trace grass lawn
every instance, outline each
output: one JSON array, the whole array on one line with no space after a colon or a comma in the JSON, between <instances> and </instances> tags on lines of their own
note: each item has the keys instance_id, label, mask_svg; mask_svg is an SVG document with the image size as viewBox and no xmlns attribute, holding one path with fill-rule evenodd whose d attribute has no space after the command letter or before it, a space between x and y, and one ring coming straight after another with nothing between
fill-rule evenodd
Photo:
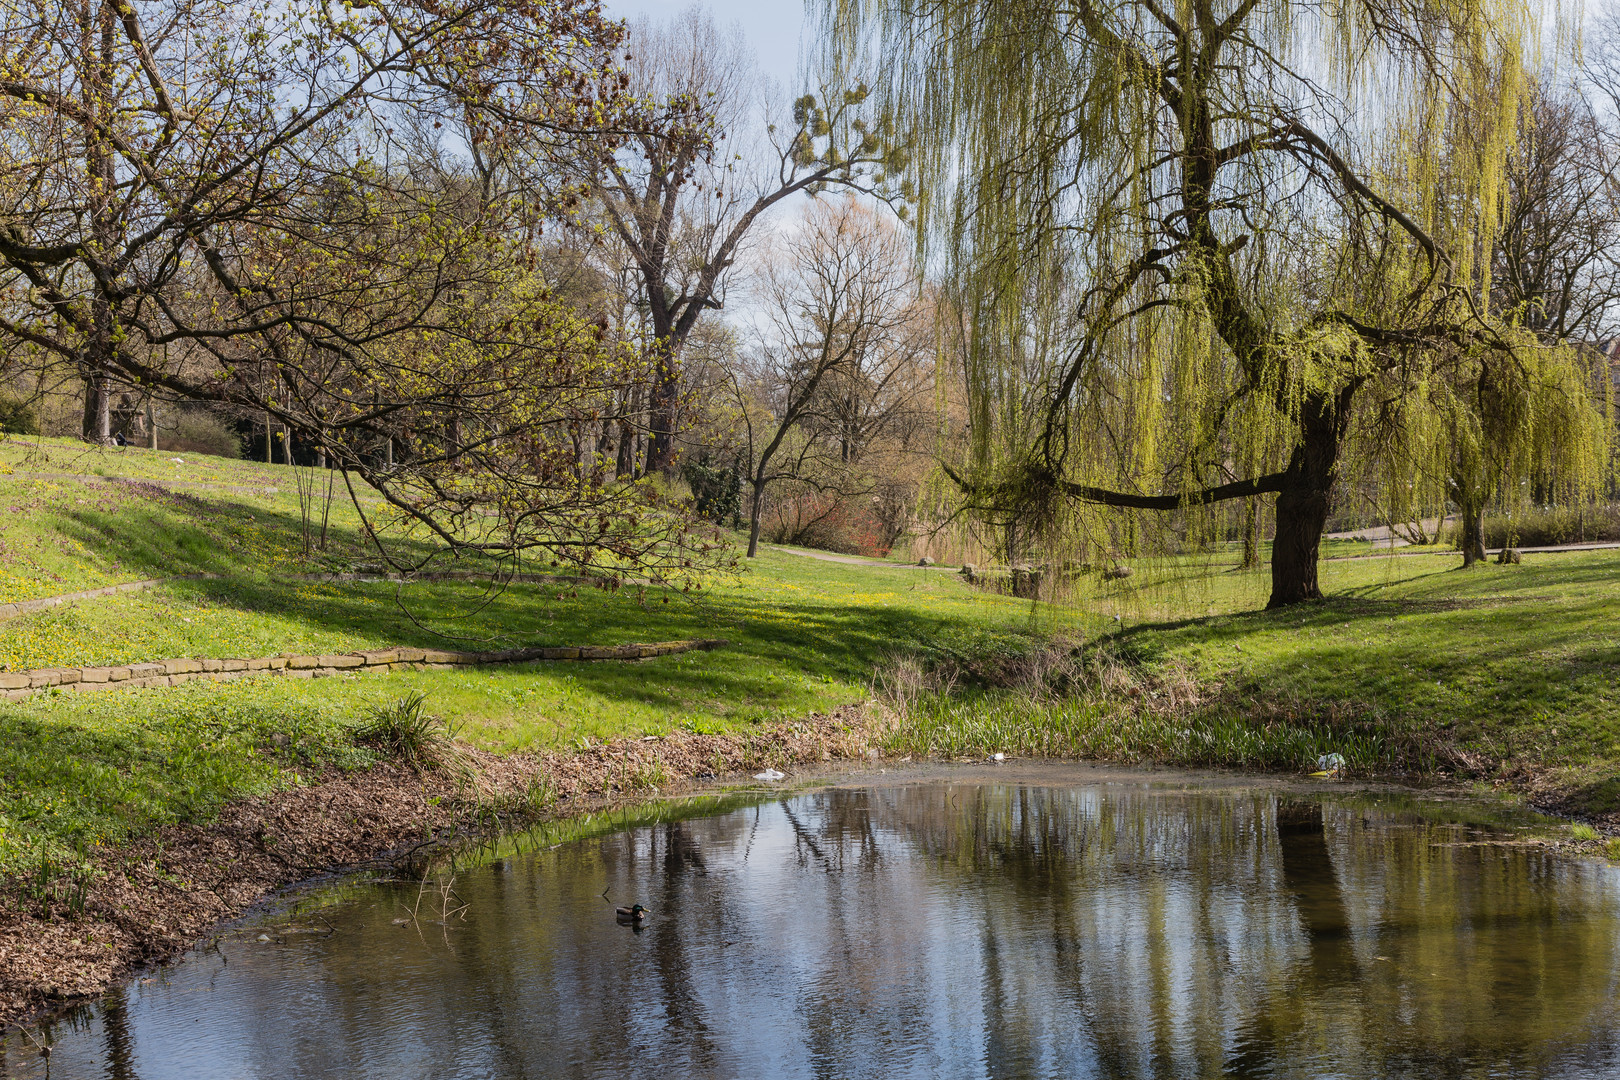
<instances>
[{"instance_id":1,"label":"grass lawn","mask_svg":"<svg viewBox=\"0 0 1620 1080\"><path fill-rule=\"evenodd\" d=\"M298 574L352 569L372 561L347 502L334 504L326 549L306 552L296 491L286 467L129 450L100 451L61 441L0 442L0 600L25 599L143 578L208 572L221 577L76 603L0 623L0 662L10 668L335 651L400 644L470 649L727 637L730 647L634 663L550 664L298 680L268 679L86 695L58 694L0 707L0 872L15 872L166 821L203 818L227 798L299 781L317 767L365 763L348 732L367 710L417 690L474 745L510 752L675 729L722 730L826 709L867 696L875 669L902 654L971 667L1036 652L1053 637L1102 645L1148 680L1194 680L1213 704L1176 726L1146 707L1081 698L1039 705L996 690L959 693L933 728L910 731L908 747L949 751L1082 749L1113 756L1302 766L1317 747L1349 746L1373 765L1386 760L1399 735L1440 737L1493 767L1552 769L1595 810L1620 804L1620 712L1615 689L1620 668L1620 551L1526 556L1523 566L1458 570L1455 554L1332 559L1320 569L1329 602L1284 612L1260 612L1270 583L1264 572L1235 572L1236 549L1140 565L1126 582L1088 582L1067 605L1034 604L969 588L954 573L895 565L845 565L767 549L742 578L715 580L700 601L629 590L519 584L491 597L476 583L333 583L296 580ZM1331 554L1368 555L1368 544L1343 542ZM1284 720L1257 735L1252 716Z\"/></svg>"}]
</instances>

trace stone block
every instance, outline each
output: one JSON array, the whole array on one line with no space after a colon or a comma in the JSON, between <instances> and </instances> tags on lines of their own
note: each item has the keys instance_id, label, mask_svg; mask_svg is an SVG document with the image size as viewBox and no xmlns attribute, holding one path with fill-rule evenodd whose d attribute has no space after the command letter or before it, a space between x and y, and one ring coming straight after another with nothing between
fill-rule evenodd
<instances>
[{"instance_id":1,"label":"stone block","mask_svg":"<svg viewBox=\"0 0 1620 1080\"><path fill-rule=\"evenodd\" d=\"M398 656L398 660L402 662L413 663L422 662L425 658L425 650L418 648L403 647L396 650Z\"/></svg>"},{"instance_id":2,"label":"stone block","mask_svg":"<svg viewBox=\"0 0 1620 1080\"><path fill-rule=\"evenodd\" d=\"M221 670L228 672L242 672L248 670L249 662L242 659L238 659L226 658L221 661Z\"/></svg>"},{"instance_id":3,"label":"stone block","mask_svg":"<svg viewBox=\"0 0 1620 1080\"><path fill-rule=\"evenodd\" d=\"M581 649L577 647L549 647L537 650L539 659L552 660L576 660L580 658Z\"/></svg>"},{"instance_id":4,"label":"stone block","mask_svg":"<svg viewBox=\"0 0 1620 1080\"><path fill-rule=\"evenodd\" d=\"M285 658L285 666L290 670L307 670L320 666L320 658L313 656L295 656Z\"/></svg>"},{"instance_id":5,"label":"stone block","mask_svg":"<svg viewBox=\"0 0 1620 1080\"><path fill-rule=\"evenodd\" d=\"M0 689L8 690L27 689L32 685L30 672L0 672Z\"/></svg>"},{"instance_id":6,"label":"stone block","mask_svg":"<svg viewBox=\"0 0 1620 1080\"><path fill-rule=\"evenodd\" d=\"M395 649L364 651L356 654L362 661L365 666L384 666L392 664L400 659L400 650Z\"/></svg>"},{"instance_id":7,"label":"stone block","mask_svg":"<svg viewBox=\"0 0 1620 1080\"><path fill-rule=\"evenodd\" d=\"M142 663L129 666L129 679L145 679L157 675L165 674L162 663Z\"/></svg>"},{"instance_id":8,"label":"stone block","mask_svg":"<svg viewBox=\"0 0 1620 1080\"><path fill-rule=\"evenodd\" d=\"M292 678L312 678L314 674L314 668L290 668L282 669L282 673L287 677Z\"/></svg>"},{"instance_id":9,"label":"stone block","mask_svg":"<svg viewBox=\"0 0 1620 1080\"><path fill-rule=\"evenodd\" d=\"M110 681L121 682L128 680L131 676L131 672L129 667L114 667L108 669L108 677Z\"/></svg>"},{"instance_id":10,"label":"stone block","mask_svg":"<svg viewBox=\"0 0 1620 1080\"><path fill-rule=\"evenodd\" d=\"M187 658L179 658L161 661L165 673L171 675L197 673L203 670L202 665L198 660Z\"/></svg>"},{"instance_id":11,"label":"stone block","mask_svg":"<svg viewBox=\"0 0 1620 1080\"><path fill-rule=\"evenodd\" d=\"M59 685L62 680L62 669L50 668L36 669L30 672L30 687L37 688Z\"/></svg>"},{"instance_id":12,"label":"stone block","mask_svg":"<svg viewBox=\"0 0 1620 1080\"><path fill-rule=\"evenodd\" d=\"M358 654L340 654L338 655L324 655L318 658L320 668L334 669L355 668L364 666L365 660Z\"/></svg>"},{"instance_id":13,"label":"stone block","mask_svg":"<svg viewBox=\"0 0 1620 1080\"><path fill-rule=\"evenodd\" d=\"M202 658L200 661L203 672L217 672L223 670L223 660L212 658Z\"/></svg>"},{"instance_id":14,"label":"stone block","mask_svg":"<svg viewBox=\"0 0 1620 1080\"><path fill-rule=\"evenodd\" d=\"M102 684L109 682L109 672L107 668L101 667L87 667L79 669L79 675L78 682L89 684Z\"/></svg>"}]
</instances>

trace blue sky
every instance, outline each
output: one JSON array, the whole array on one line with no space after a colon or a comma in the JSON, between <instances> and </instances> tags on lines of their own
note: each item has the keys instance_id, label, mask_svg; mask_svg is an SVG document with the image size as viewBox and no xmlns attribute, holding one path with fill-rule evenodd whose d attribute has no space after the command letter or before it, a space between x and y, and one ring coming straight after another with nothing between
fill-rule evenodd
<instances>
[{"instance_id":1,"label":"blue sky","mask_svg":"<svg viewBox=\"0 0 1620 1080\"><path fill-rule=\"evenodd\" d=\"M703 5L721 25L740 23L749 44L756 52L762 72L790 91L796 89L801 32L804 22L804 6L801 0L711 0ZM605 9L613 16L627 18L645 15L660 20L693 5L686 0L603 0Z\"/></svg>"}]
</instances>

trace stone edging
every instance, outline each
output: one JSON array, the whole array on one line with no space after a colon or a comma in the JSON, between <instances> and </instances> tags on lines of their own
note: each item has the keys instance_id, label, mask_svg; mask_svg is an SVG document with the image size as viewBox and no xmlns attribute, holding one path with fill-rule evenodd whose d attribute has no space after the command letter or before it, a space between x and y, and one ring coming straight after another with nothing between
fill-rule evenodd
<instances>
[{"instance_id":1,"label":"stone edging","mask_svg":"<svg viewBox=\"0 0 1620 1080\"><path fill-rule=\"evenodd\" d=\"M504 576L474 571L446 571L425 573L408 577L402 575L373 572L350 572L290 575L290 580L323 582L396 583L455 581L501 580L531 584L574 584L599 585L611 579L575 575L519 573ZM156 588L172 582L214 580L223 580L222 574L198 573L161 578L147 579L22 601L0 603L0 621L77 601Z\"/></svg>"},{"instance_id":2,"label":"stone edging","mask_svg":"<svg viewBox=\"0 0 1620 1080\"><path fill-rule=\"evenodd\" d=\"M185 575L176 577L148 579L23 601L0 603L0 619L5 619L80 600L155 588L172 581L201 580L210 578L215 575Z\"/></svg>"},{"instance_id":3,"label":"stone edging","mask_svg":"<svg viewBox=\"0 0 1620 1080\"><path fill-rule=\"evenodd\" d=\"M172 686L196 679L231 681L248 675L265 674L299 678L327 677L344 671L369 672L436 669L489 664L554 661L634 660L698 650L711 650L729 644L726 639L697 639L645 644L603 646L526 647L492 652L449 651L404 647L330 655L291 655L246 659L178 658L129 665L38 669L19 672L0 672L0 693L8 700L21 700L37 693L55 690L83 691Z\"/></svg>"}]
</instances>

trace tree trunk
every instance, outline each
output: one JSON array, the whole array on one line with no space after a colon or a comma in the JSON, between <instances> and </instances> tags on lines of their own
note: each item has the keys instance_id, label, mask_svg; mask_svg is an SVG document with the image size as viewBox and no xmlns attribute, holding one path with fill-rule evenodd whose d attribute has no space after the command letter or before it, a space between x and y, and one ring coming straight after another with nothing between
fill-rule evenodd
<instances>
[{"instance_id":1,"label":"tree trunk","mask_svg":"<svg viewBox=\"0 0 1620 1080\"><path fill-rule=\"evenodd\" d=\"M1460 544L1464 561L1464 568L1469 568L1478 563L1484 562L1486 558L1483 534L1483 500L1468 498L1459 501L1459 522L1462 530Z\"/></svg>"},{"instance_id":2,"label":"tree trunk","mask_svg":"<svg viewBox=\"0 0 1620 1080\"><path fill-rule=\"evenodd\" d=\"M1279 494L1276 506L1276 530L1272 552L1272 592L1267 605L1268 610L1322 597L1317 570L1320 539L1326 520L1329 504L1328 491L1292 490Z\"/></svg>"},{"instance_id":3,"label":"tree trunk","mask_svg":"<svg viewBox=\"0 0 1620 1080\"><path fill-rule=\"evenodd\" d=\"M154 409L151 397L148 396L145 405L149 449L155 452L158 448L158 435Z\"/></svg>"},{"instance_id":4,"label":"tree trunk","mask_svg":"<svg viewBox=\"0 0 1620 1080\"><path fill-rule=\"evenodd\" d=\"M757 480L751 481L752 493L750 511L750 526L749 539L746 557L753 558L757 556L758 542L761 529L761 524L763 503L764 483Z\"/></svg>"},{"instance_id":5,"label":"tree trunk","mask_svg":"<svg viewBox=\"0 0 1620 1080\"><path fill-rule=\"evenodd\" d=\"M666 343L659 348L657 371L651 391L648 441L644 472L667 471L673 467L676 455L675 432L679 384L678 362L672 347Z\"/></svg>"},{"instance_id":6,"label":"tree trunk","mask_svg":"<svg viewBox=\"0 0 1620 1080\"><path fill-rule=\"evenodd\" d=\"M1321 598L1318 564L1320 541L1330 507L1331 493L1336 475L1337 457L1348 418L1349 406L1360 381L1352 381L1331 398L1315 394L1302 405L1300 442L1295 447L1288 466L1289 486L1278 495L1276 506L1276 528L1272 552L1272 592L1266 607L1272 609Z\"/></svg>"},{"instance_id":7,"label":"tree trunk","mask_svg":"<svg viewBox=\"0 0 1620 1080\"><path fill-rule=\"evenodd\" d=\"M1258 515L1258 497L1249 497L1245 502L1245 514L1244 523L1242 569L1256 569L1260 565Z\"/></svg>"},{"instance_id":8,"label":"tree trunk","mask_svg":"<svg viewBox=\"0 0 1620 1080\"><path fill-rule=\"evenodd\" d=\"M99 374L90 374L85 380L82 434L85 439L103 445L108 445L111 441L110 395L105 377Z\"/></svg>"}]
</instances>

